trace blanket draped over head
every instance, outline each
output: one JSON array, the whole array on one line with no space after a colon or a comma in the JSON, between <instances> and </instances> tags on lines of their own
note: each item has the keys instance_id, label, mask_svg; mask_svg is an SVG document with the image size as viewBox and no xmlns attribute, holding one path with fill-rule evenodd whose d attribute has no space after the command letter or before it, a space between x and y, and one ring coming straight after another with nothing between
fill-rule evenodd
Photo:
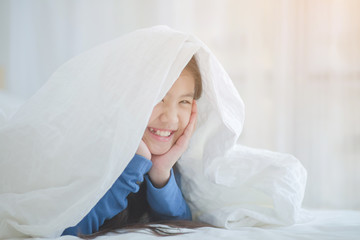
<instances>
[{"instance_id":1,"label":"blanket draped over head","mask_svg":"<svg viewBox=\"0 0 360 240\"><path fill-rule=\"evenodd\" d=\"M55 237L60 235L65 228L77 224L94 206L119 176L135 154L153 108L165 95L194 54L200 67L204 92L198 103L199 113L197 127L187 150L178 162L177 166L181 174L181 187L185 198L189 204L194 218L217 226L234 229L246 226L277 225L290 225L301 219L301 207L306 181L306 172L298 160L290 155L244 147L236 143L242 130L244 119L244 104L226 72L208 48L194 36L175 31L163 26L159 26L134 32L96 47L68 61L53 74L47 83L10 118L0 128L0 238L15 237Z\"/></svg>"}]
</instances>

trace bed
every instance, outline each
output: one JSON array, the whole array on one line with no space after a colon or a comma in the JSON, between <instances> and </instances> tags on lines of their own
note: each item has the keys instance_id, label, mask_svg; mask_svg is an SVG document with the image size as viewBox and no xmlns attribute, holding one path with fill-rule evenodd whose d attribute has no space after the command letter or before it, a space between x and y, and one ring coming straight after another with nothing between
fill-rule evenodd
<instances>
[{"instance_id":1,"label":"bed","mask_svg":"<svg viewBox=\"0 0 360 240\"><path fill-rule=\"evenodd\" d=\"M319 240L328 240L332 239L347 240L356 240L360 239L360 211L350 210L311 210L312 220L308 222L285 227L247 227L237 230L231 230L216 228L203 228L195 230L181 230L189 233L186 234L168 237L166 238L175 239L204 239L208 240L217 239L225 239L230 240L235 239L250 240L270 240L274 239L279 240L285 239L302 240L314 239ZM98 237L95 239L109 239L144 240L157 239L161 238L140 230L139 232L127 233L112 233L105 236ZM58 239L78 239L75 237L69 236L65 236Z\"/></svg>"},{"instance_id":2,"label":"bed","mask_svg":"<svg viewBox=\"0 0 360 240\"><path fill-rule=\"evenodd\" d=\"M259 239L274 239L278 240L285 239L303 240L307 239L326 240L332 239L347 240L356 240L360 239L360 211L352 210L308 210L312 216L311 220L306 223L283 227L244 227L238 230L230 230L219 228L203 228L192 230L182 229L178 231L188 232L186 234L168 237L170 239L205 239L209 240L214 239L250 239L254 240ZM107 235L95 238L98 239L108 239L112 240L123 239L129 240L148 239L157 239L161 238L143 230L142 231L126 233L111 233ZM0 92L0 100L3 109L9 109L15 109L22 102L19 100L15 101L11 96ZM77 237L69 236L64 236L57 239L78 239ZM40 239L51 239L49 238L37 238ZM5 106L12 108L5 108Z\"/></svg>"}]
</instances>

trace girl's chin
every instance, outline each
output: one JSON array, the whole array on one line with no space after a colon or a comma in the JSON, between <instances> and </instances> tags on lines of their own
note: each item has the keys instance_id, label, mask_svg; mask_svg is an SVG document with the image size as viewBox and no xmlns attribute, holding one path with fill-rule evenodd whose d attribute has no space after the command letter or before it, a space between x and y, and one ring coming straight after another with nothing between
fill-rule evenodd
<instances>
[{"instance_id":1,"label":"girl's chin","mask_svg":"<svg viewBox=\"0 0 360 240\"><path fill-rule=\"evenodd\" d=\"M149 149L152 155L162 155L168 152L170 148L153 148L149 147L151 148Z\"/></svg>"}]
</instances>

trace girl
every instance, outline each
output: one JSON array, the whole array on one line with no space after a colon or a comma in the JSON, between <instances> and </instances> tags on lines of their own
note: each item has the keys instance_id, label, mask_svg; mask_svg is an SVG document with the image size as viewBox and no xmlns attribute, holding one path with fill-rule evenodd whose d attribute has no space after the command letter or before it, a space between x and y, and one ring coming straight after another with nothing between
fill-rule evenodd
<instances>
[{"instance_id":1,"label":"girl","mask_svg":"<svg viewBox=\"0 0 360 240\"><path fill-rule=\"evenodd\" d=\"M109 220L118 214L112 221L108 221L102 230L109 230L124 227L143 221L142 217L147 213L152 221L163 220L191 220L190 210L175 180L173 166L181 156L188 146L190 138L195 128L197 113L196 100L200 98L202 89L201 78L195 58L193 56L187 65L166 95L154 108L138 149L135 155L118 179L90 212L75 226L66 229L62 235L91 234L97 232L107 219ZM127 198L130 193L137 193L140 188L145 188L146 194L129 197L133 201L129 204ZM146 185L140 184L145 179Z\"/></svg>"}]
</instances>

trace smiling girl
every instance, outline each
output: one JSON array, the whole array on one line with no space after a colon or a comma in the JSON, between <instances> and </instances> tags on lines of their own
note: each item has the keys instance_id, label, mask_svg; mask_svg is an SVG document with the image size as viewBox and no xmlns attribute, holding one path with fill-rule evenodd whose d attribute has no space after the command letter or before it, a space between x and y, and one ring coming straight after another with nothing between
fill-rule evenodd
<instances>
[{"instance_id":1,"label":"smiling girl","mask_svg":"<svg viewBox=\"0 0 360 240\"><path fill-rule=\"evenodd\" d=\"M108 191L83 219L75 226L65 229L62 235L84 235L96 233L100 230L106 231L126 227L132 224L154 221L188 220L192 219L189 207L185 201L175 179L173 167L187 148L195 127L197 116L196 100L200 97L202 91L201 76L195 58L193 57L162 100L153 109L147 126L135 155L123 172Z\"/></svg>"}]
</instances>

